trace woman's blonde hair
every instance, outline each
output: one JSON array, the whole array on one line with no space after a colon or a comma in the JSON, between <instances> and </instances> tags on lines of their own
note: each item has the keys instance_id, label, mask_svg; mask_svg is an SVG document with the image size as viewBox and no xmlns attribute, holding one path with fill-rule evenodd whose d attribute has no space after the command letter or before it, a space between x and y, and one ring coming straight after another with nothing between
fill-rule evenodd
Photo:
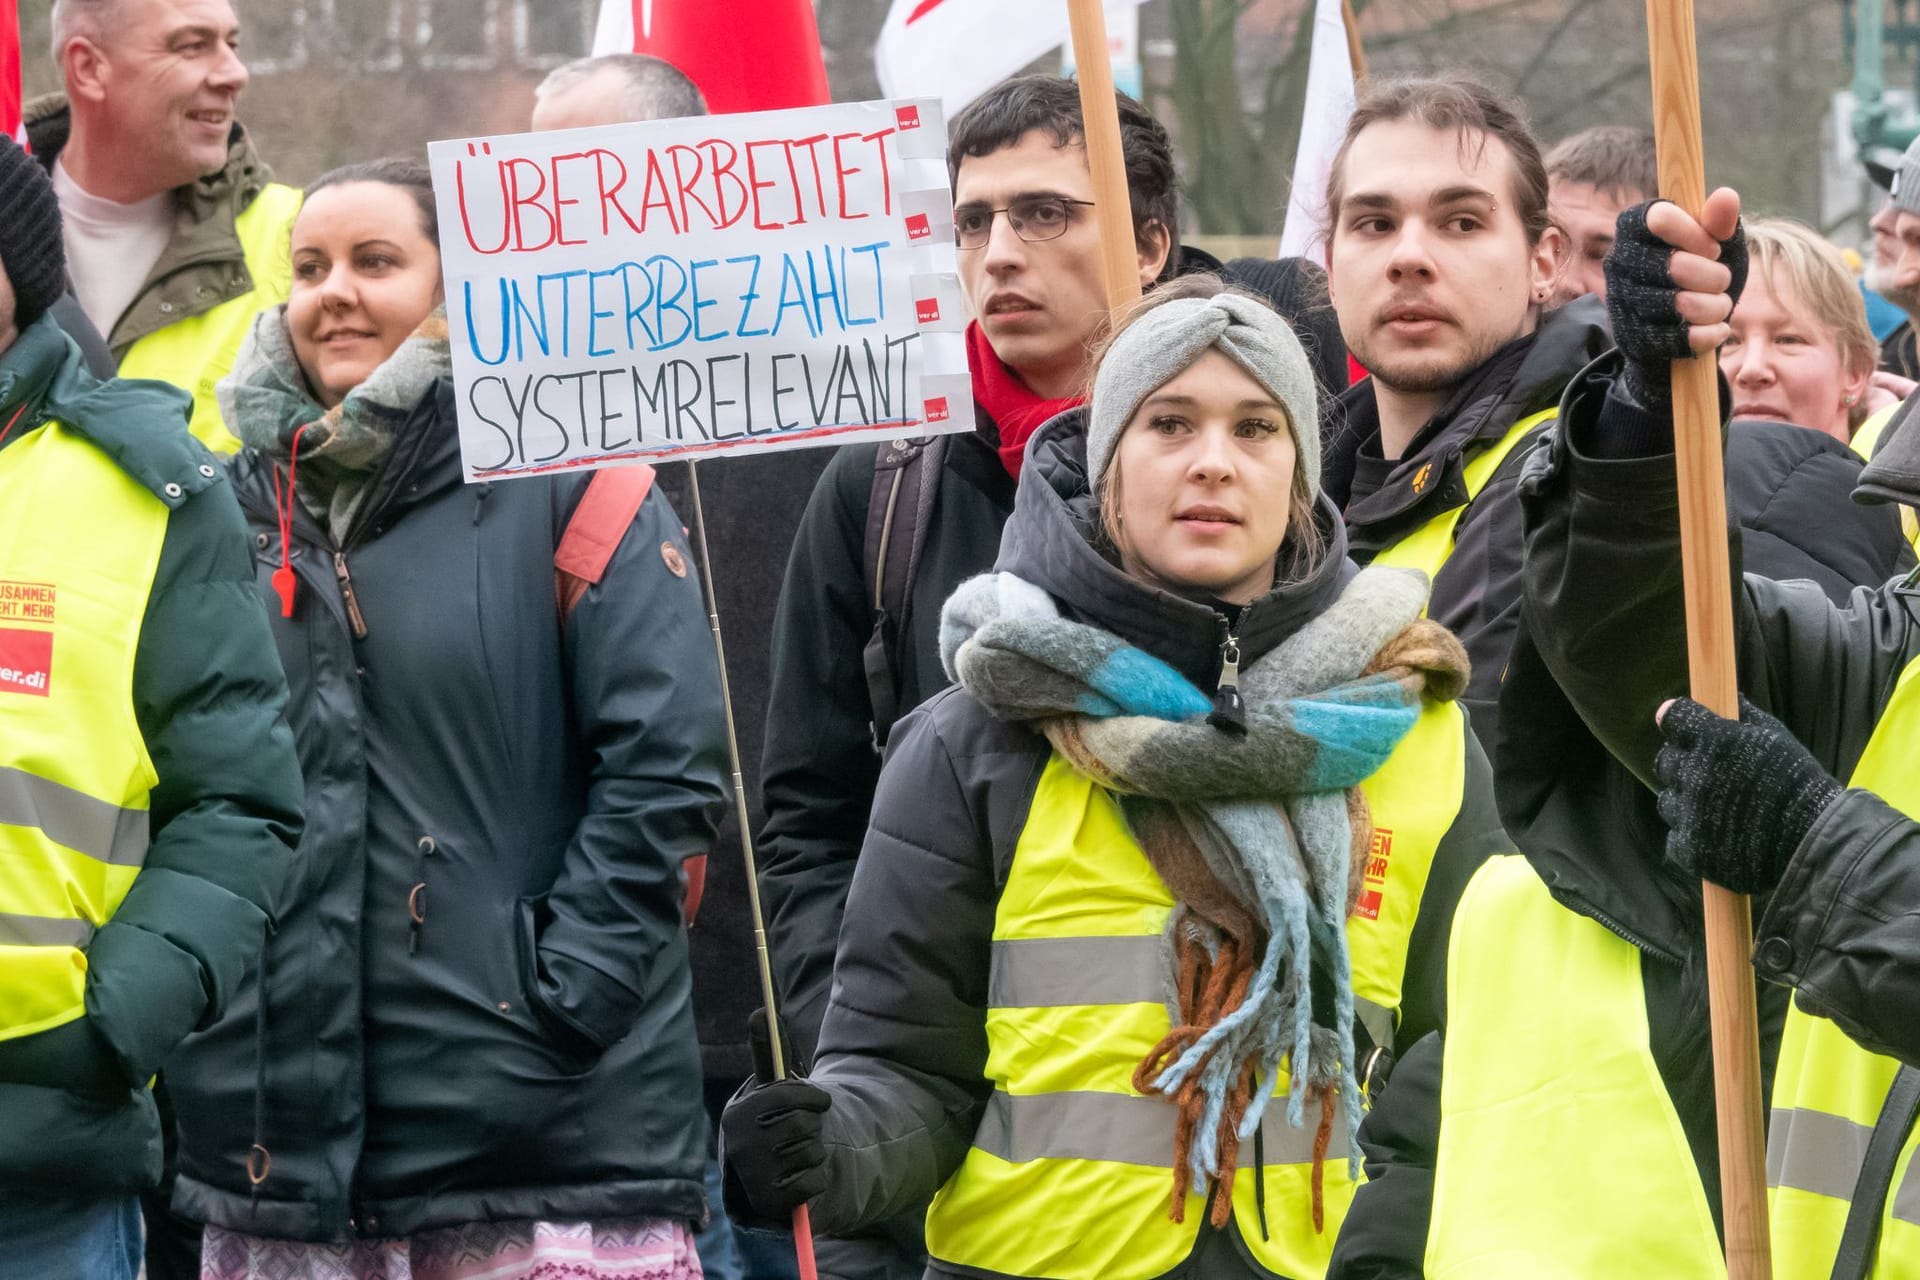
<instances>
[{"instance_id":1,"label":"woman's blonde hair","mask_svg":"<svg viewBox=\"0 0 1920 1280\"><path fill-rule=\"evenodd\" d=\"M1115 311L1092 345L1085 397L1091 403L1093 380L1116 339L1132 325L1159 306L1183 299L1206 299L1226 294L1241 296L1270 307L1266 299L1228 284L1212 273L1186 273L1148 291L1135 301ZM1296 450L1296 463L1291 484L1287 529L1280 563L1299 567L1300 571L1318 562L1327 542L1316 521L1312 491ZM1115 447L1101 477L1088 477L1098 495L1099 532L1116 548L1122 544L1121 483L1117 463L1120 449ZM1299 430L1290 409L1284 405L1290 431Z\"/></svg>"},{"instance_id":2,"label":"woman's blonde hair","mask_svg":"<svg viewBox=\"0 0 1920 1280\"><path fill-rule=\"evenodd\" d=\"M1764 274L1784 307L1790 299L1798 305L1793 309L1833 335L1844 368L1853 376L1872 372L1879 362L1879 351L1867 319L1863 297L1839 250L1805 223L1786 217L1764 217L1750 220L1745 227L1752 271ZM1864 396L1848 416L1856 427L1866 413Z\"/></svg>"}]
</instances>

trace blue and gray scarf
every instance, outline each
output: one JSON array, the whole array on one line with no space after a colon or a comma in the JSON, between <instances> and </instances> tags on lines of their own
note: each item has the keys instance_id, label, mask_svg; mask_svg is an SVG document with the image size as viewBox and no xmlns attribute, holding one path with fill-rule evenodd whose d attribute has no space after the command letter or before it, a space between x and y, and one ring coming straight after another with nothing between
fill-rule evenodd
<instances>
[{"instance_id":1,"label":"blue and gray scarf","mask_svg":"<svg viewBox=\"0 0 1920 1280\"><path fill-rule=\"evenodd\" d=\"M1332 606L1240 674L1247 711L1244 736L1210 725L1211 699L1171 666L1099 628L1063 619L1047 593L1012 574L987 574L963 583L942 612L941 649L949 673L997 719L1032 723L1071 764L1119 795L1131 829L1179 904L1170 924L1174 958L1169 1034L1139 1066L1135 1087L1165 1096L1179 1107L1172 1217L1182 1220L1188 1188L1214 1182L1213 1221L1225 1224L1240 1143L1256 1131L1283 1069L1289 1072L1288 1121L1299 1127L1309 1098L1321 1105L1317 1153L1325 1155L1336 1109L1344 1110L1351 1140L1362 1110L1352 1067L1354 1003L1345 929L1373 828L1358 784L1378 770L1411 729L1425 702L1454 699L1467 682L1467 655L1448 630L1422 618L1428 583L1418 572L1374 567L1357 574ZM1311 990L1316 971L1334 994L1330 1022L1315 1023ZM1316 1226L1322 1220L1318 1155L1314 1167Z\"/></svg>"}]
</instances>

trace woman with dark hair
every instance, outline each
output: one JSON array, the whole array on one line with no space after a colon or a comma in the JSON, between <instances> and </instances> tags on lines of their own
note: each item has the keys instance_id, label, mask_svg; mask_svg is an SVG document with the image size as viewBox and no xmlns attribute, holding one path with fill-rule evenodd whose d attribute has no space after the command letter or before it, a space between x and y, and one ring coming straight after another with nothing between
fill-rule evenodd
<instances>
[{"instance_id":1,"label":"woman with dark hair","mask_svg":"<svg viewBox=\"0 0 1920 1280\"><path fill-rule=\"evenodd\" d=\"M292 232L293 287L286 306L262 313L219 395L228 425L244 443L231 474L253 534L258 579L286 670L311 819L262 961L221 1019L167 1063L182 1139L174 1211L205 1224L204 1278L697 1277L688 1225L703 1219L704 1128L681 902L680 862L709 848L722 799L722 715L714 657L679 520L642 469L467 486L462 481L430 178L418 162L383 160L331 172L312 185ZM587 522L607 548L597 565L556 570L557 552Z\"/></svg>"}]
</instances>

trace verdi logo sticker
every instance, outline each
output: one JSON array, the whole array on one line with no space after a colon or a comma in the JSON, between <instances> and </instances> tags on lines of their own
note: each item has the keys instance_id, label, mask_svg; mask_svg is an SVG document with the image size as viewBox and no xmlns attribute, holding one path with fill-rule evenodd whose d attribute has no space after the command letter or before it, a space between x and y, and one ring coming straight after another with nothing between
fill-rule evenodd
<instances>
[{"instance_id":1,"label":"verdi logo sticker","mask_svg":"<svg viewBox=\"0 0 1920 1280\"><path fill-rule=\"evenodd\" d=\"M1363 867L1363 884L1353 914L1364 919L1377 920L1384 895L1392 850L1393 832L1388 828L1375 828Z\"/></svg>"},{"instance_id":2,"label":"verdi logo sticker","mask_svg":"<svg viewBox=\"0 0 1920 1280\"><path fill-rule=\"evenodd\" d=\"M50 584L0 580L0 693L11 692L45 697L49 694L53 649L53 634L57 597L56 588Z\"/></svg>"}]
</instances>

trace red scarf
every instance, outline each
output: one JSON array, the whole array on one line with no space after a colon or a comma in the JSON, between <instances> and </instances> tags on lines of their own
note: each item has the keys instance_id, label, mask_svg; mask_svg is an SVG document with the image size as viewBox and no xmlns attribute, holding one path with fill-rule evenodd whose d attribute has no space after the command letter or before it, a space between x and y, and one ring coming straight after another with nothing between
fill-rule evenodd
<instances>
[{"instance_id":1,"label":"red scarf","mask_svg":"<svg viewBox=\"0 0 1920 1280\"><path fill-rule=\"evenodd\" d=\"M966 334L974 397L996 424L999 434L998 451L1005 469L1017 481L1026 443L1039 426L1057 414L1083 404L1083 396L1047 399L1034 394L1011 368L1000 360L976 322L969 324Z\"/></svg>"}]
</instances>

